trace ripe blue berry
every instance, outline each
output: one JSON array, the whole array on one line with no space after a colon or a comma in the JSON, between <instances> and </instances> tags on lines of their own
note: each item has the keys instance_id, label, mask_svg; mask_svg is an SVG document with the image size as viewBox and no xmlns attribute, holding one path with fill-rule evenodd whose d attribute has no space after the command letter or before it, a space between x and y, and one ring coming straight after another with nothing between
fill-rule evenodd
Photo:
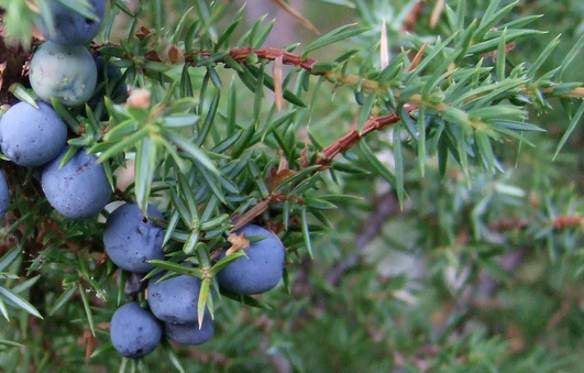
<instances>
[{"instance_id":1,"label":"ripe blue berry","mask_svg":"<svg viewBox=\"0 0 584 373\"><path fill-rule=\"evenodd\" d=\"M50 106L42 102L38 102L38 109L25 102L20 102L9 109L2 117L0 121L0 145L4 154L15 163L22 166L39 166L52 160L60 154L66 144L67 136L67 129L64 123Z\"/></svg>"},{"instance_id":2,"label":"ripe blue berry","mask_svg":"<svg viewBox=\"0 0 584 373\"><path fill-rule=\"evenodd\" d=\"M119 308L114 314L111 320L110 330L111 340L114 347L122 356L130 358L137 358L145 355L153 351L160 343L162 332L162 328L160 324L151 313L143 309L136 303L128 303Z\"/></svg>"},{"instance_id":3,"label":"ripe blue berry","mask_svg":"<svg viewBox=\"0 0 584 373\"><path fill-rule=\"evenodd\" d=\"M218 283L225 289L234 293L241 294L257 294L265 292L275 287L279 282L283 275L283 271L285 255L285 250L281 241L274 233L259 226L250 224L241 229L238 233L248 237L262 238L262 240L251 243L249 248L245 249L246 256L240 258L232 262L224 268L218 274Z\"/></svg>"},{"instance_id":4,"label":"ripe blue berry","mask_svg":"<svg viewBox=\"0 0 584 373\"><path fill-rule=\"evenodd\" d=\"M194 323L198 317L197 306L200 287L200 280L196 277L185 275L181 275L157 283L157 278L150 280L148 286L148 301L150 308L156 317L165 322L177 324L181 324Z\"/></svg>"},{"instance_id":5,"label":"ripe blue berry","mask_svg":"<svg viewBox=\"0 0 584 373\"><path fill-rule=\"evenodd\" d=\"M4 217L8 209L9 205L9 188L4 172L0 170L0 219Z\"/></svg>"},{"instance_id":6,"label":"ripe blue berry","mask_svg":"<svg viewBox=\"0 0 584 373\"><path fill-rule=\"evenodd\" d=\"M201 329L197 322L186 324L179 324L165 323L165 333L169 339L175 342L186 345L198 345L206 342L212 338L214 334L214 329L213 322L209 314L206 314Z\"/></svg>"},{"instance_id":7,"label":"ripe blue berry","mask_svg":"<svg viewBox=\"0 0 584 373\"><path fill-rule=\"evenodd\" d=\"M65 46L50 42L46 42L37 49L33 56L30 66L30 83L35 93L42 99L48 102L53 97L58 99L68 106L77 106L90 99L96 87L97 75L97 69L96 64L92 56L84 46Z\"/></svg>"},{"instance_id":8,"label":"ripe blue berry","mask_svg":"<svg viewBox=\"0 0 584 373\"><path fill-rule=\"evenodd\" d=\"M145 261L164 258L164 254L162 250L162 244L164 236L164 230L156 225L150 218L161 219L163 215L153 206L149 206L148 211L149 219L143 216L142 212L136 204L128 203L118 208L109 216L103 238L105 249L110 259L119 267L133 273L146 273L154 267Z\"/></svg>"},{"instance_id":9,"label":"ripe blue berry","mask_svg":"<svg viewBox=\"0 0 584 373\"><path fill-rule=\"evenodd\" d=\"M58 0L48 0L50 15L53 21L54 30L50 30L47 24L42 20L39 23L42 32L47 39L59 44L66 45L80 45L85 44L92 40L98 33L105 14L105 0L89 0L90 5L92 6L93 14L97 16L98 20L87 18L64 5Z\"/></svg>"},{"instance_id":10,"label":"ripe blue berry","mask_svg":"<svg viewBox=\"0 0 584 373\"><path fill-rule=\"evenodd\" d=\"M83 150L79 150L61 169L59 166L65 152L46 166L43 171L41 177L42 188L48 201L59 213L68 218L75 219L87 218L95 215L101 211L110 200L112 192L111 188L102 165L97 163L97 159Z\"/></svg>"}]
</instances>

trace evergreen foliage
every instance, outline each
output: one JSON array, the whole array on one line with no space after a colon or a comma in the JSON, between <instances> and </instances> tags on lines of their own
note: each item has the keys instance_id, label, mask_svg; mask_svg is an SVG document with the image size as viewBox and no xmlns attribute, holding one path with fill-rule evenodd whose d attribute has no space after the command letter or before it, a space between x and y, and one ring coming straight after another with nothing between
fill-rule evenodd
<instances>
[{"instance_id":1,"label":"evergreen foliage","mask_svg":"<svg viewBox=\"0 0 584 373\"><path fill-rule=\"evenodd\" d=\"M311 31L324 12L347 19L347 24L281 49L263 46L275 24L264 17L246 26L244 8L230 1L146 0L136 2L110 0L97 38L89 46L100 70L94 97L84 105L50 94L51 106L69 128L68 148L44 170L18 167L3 156L2 166L10 189L10 205L0 228L0 366L7 371L62 371L80 370L158 371L172 367L179 371L508 371L578 371L584 362L580 353L584 331L582 280L584 265L582 231L584 227L579 124L584 114L584 76L580 68L584 43L584 7L580 1L434 0L317 0L302 15L284 0L273 1ZM100 17L87 0L0 0L3 11L0 53L5 61L0 89L4 113L16 98L35 106L39 98L28 83L25 61L42 43L33 33L34 23L50 26L52 1L95 23ZM262 246L264 237L237 235L253 223L277 233L286 250L282 284L261 296L235 294L219 286L218 273L244 259L247 246ZM121 271L105 254L103 234L120 201L136 204L135 226L165 231L161 240L165 256L150 261L145 276ZM197 277L197 323L205 327L199 336L194 327L158 324L147 309L147 288L178 279L178 274ZM150 350L164 327L173 331L170 339L196 344L214 334L211 340L198 347L181 346L164 337L154 352L138 360L120 357L110 340L110 319L121 306L151 321ZM70 183L58 184L82 168L91 175ZM113 190L112 203L97 215ZM148 214L154 205L162 214Z\"/></svg>"}]
</instances>

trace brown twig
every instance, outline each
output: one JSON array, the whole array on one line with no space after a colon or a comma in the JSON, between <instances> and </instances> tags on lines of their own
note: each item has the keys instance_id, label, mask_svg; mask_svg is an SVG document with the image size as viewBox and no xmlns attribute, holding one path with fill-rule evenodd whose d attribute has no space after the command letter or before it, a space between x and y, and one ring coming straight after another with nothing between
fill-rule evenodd
<instances>
[{"instance_id":1,"label":"brown twig","mask_svg":"<svg viewBox=\"0 0 584 373\"><path fill-rule=\"evenodd\" d=\"M315 173L327 169L337 155L346 152L359 142L365 136L372 132L382 130L393 124L398 123L402 118L396 114L391 114L383 116L375 117L370 118L365 124L362 133L353 128L333 143L324 149L314 163L322 167L306 177L312 176ZM247 211L234 219L234 225L233 230L237 230L249 223L266 211L272 202L281 202L288 199L301 204L295 196L288 196L281 194L275 194L267 197L259 202ZM404 107L409 114L417 108L414 105L406 104ZM279 181L282 182L287 179L284 178Z\"/></svg>"},{"instance_id":2,"label":"brown twig","mask_svg":"<svg viewBox=\"0 0 584 373\"><path fill-rule=\"evenodd\" d=\"M341 84L349 86L359 85L363 90L379 92L387 89L378 82L374 80L364 78L360 76L351 74L341 74L334 71L318 71L312 70L317 63L317 60L313 58L304 58L300 55L288 52L282 49L276 48L234 48L224 53L226 54L222 57L215 57L212 62L214 64L221 64L228 65L228 57L240 63L245 64L251 55L255 55L257 58L273 62L280 66L284 65L297 67L305 70L311 74L317 76L323 76L329 81L335 84ZM184 51L178 51L185 62L195 67L209 65L212 52L201 50L184 55ZM168 53L175 48L169 48L163 55L153 50L149 51L144 54L144 58L149 61L156 62L164 62L175 63L176 58ZM113 44L93 44L93 49L97 51L105 47L120 47ZM123 56L131 60L132 56ZM178 59L182 64L183 59Z\"/></svg>"},{"instance_id":3,"label":"brown twig","mask_svg":"<svg viewBox=\"0 0 584 373\"><path fill-rule=\"evenodd\" d=\"M383 116L375 117L370 118L365 124L362 132L359 132L355 129L351 129L344 135L326 148L321 152L321 156L317 161L317 163L324 166L328 166L337 155L345 152L351 148L365 136L372 132L381 130L400 121L401 117L395 113ZM413 105L405 104L404 108L409 114L417 108Z\"/></svg>"},{"instance_id":4,"label":"brown twig","mask_svg":"<svg viewBox=\"0 0 584 373\"><path fill-rule=\"evenodd\" d=\"M265 212L268 208L271 203L283 202L288 200L300 205L304 204L304 202L301 198L294 196L276 193L270 195L259 202L250 209L241 215L234 218L234 225L231 231L233 232L241 228L246 225Z\"/></svg>"},{"instance_id":5,"label":"brown twig","mask_svg":"<svg viewBox=\"0 0 584 373\"><path fill-rule=\"evenodd\" d=\"M244 63L250 54L254 53L258 58L273 61L281 56L283 65L290 65L302 68L311 72L312 69L317 62L314 58L302 58L300 55L288 52L282 49L274 48L234 48L229 51L229 56L235 60Z\"/></svg>"},{"instance_id":6,"label":"brown twig","mask_svg":"<svg viewBox=\"0 0 584 373\"><path fill-rule=\"evenodd\" d=\"M207 61L214 53L203 50L193 52L185 55L185 52L181 50L170 55L169 52L175 50L175 48L168 48L163 54L153 50L149 51L144 54L144 58L149 61L156 62L166 62L176 64L176 61L185 62L195 67L208 65L209 63L227 65L230 58L240 63L245 64L249 56L254 55L258 58L269 61L275 61L281 59L278 64L297 67L305 70L311 74L317 76L323 76L328 80L336 84L342 84L350 86L358 85L366 91L380 91L386 89L379 82L356 75L348 74L342 74L331 71L318 71L312 70L317 63L317 60L313 58L303 58L301 55L292 53L278 48L236 48L226 51L224 55L219 57L215 56L212 62ZM93 44L92 48L97 51L105 47L119 47L119 45L111 44ZM182 58L173 58L173 55L178 53ZM132 56L125 55L124 58L131 59ZM146 29L144 33L150 30Z\"/></svg>"},{"instance_id":7,"label":"brown twig","mask_svg":"<svg viewBox=\"0 0 584 373\"><path fill-rule=\"evenodd\" d=\"M253 54L260 59L271 61L281 58L283 65L295 66L306 70L310 72L317 62L314 58L303 58L297 54L291 53L279 48L247 48L234 48L226 52L225 55L241 63L245 63L249 56ZM184 61L189 64L195 66L204 65L208 62L203 58L211 58L212 52L201 50L184 55ZM144 57L149 61L156 62L162 62L166 60L172 63L168 56L161 55L159 52L152 50L145 53ZM98 51L105 47L116 47L116 45L108 44L94 44L93 48ZM227 64L226 57L220 57L213 61L214 63Z\"/></svg>"},{"instance_id":8,"label":"brown twig","mask_svg":"<svg viewBox=\"0 0 584 373\"><path fill-rule=\"evenodd\" d=\"M552 224L555 229L559 230L571 228L575 228L584 225L584 219L582 216L575 214L577 215L568 215L560 216L552 220Z\"/></svg>"}]
</instances>

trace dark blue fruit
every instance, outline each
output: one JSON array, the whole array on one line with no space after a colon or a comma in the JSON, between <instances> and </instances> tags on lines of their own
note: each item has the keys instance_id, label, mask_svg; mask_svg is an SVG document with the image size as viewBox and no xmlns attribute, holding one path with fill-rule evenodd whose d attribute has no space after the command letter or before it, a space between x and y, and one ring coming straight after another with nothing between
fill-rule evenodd
<instances>
[{"instance_id":1,"label":"dark blue fruit","mask_svg":"<svg viewBox=\"0 0 584 373\"><path fill-rule=\"evenodd\" d=\"M214 327L210 315L206 315L201 328L199 329L198 323L182 324L177 324L165 323L165 332L168 338L173 341L181 344L190 345L198 345L206 342L212 338L214 334Z\"/></svg>"},{"instance_id":2,"label":"dark blue fruit","mask_svg":"<svg viewBox=\"0 0 584 373\"><path fill-rule=\"evenodd\" d=\"M164 258L164 254L162 250L162 246L164 235L163 229L154 223L151 218L158 219L162 219L161 213L153 206L148 206L148 218L144 217L137 204L129 203L118 208L109 216L103 238L105 249L110 259L119 267L133 273L144 273L150 271L153 267L147 260Z\"/></svg>"},{"instance_id":3,"label":"dark blue fruit","mask_svg":"<svg viewBox=\"0 0 584 373\"><path fill-rule=\"evenodd\" d=\"M67 127L50 106L42 102L38 102L38 109L25 102L20 102L9 109L2 117L0 121L0 145L4 154L15 163L22 166L39 166L52 160L60 154L66 144L67 136Z\"/></svg>"},{"instance_id":4,"label":"dark blue fruit","mask_svg":"<svg viewBox=\"0 0 584 373\"><path fill-rule=\"evenodd\" d=\"M68 218L75 219L87 218L95 215L101 211L110 200L112 192L111 188L102 165L97 163L96 157L87 153L83 150L79 150L61 169L59 165L64 156L64 152L44 168L41 178L42 188L48 201L59 213Z\"/></svg>"},{"instance_id":5,"label":"dark blue fruit","mask_svg":"<svg viewBox=\"0 0 584 373\"><path fill-rule=\"evenodd\" d=\"M8 209L9 205L9 188L5 175L3 171L0 171L0 219L4 217Z\"/></svg>"},{"instance_id":6,"label":"dark blue fruit","mask_svg":"<svg viewBox=\"0 0 584 373\"><path fill-rule=\"evenodd\" d=\"M274 233L259 226L250 224L241 229L238 233L250 238L263 238L260 241L252 242L249 248L245 249L246 257L241 257L228 265L218 273L218 281L222 288L237 294L257 294L265 292L275 287L279 282L283 275L283 271L285 255L284 246L280 240Z\"/></svg>"},{"instance_id":7,"label":"dark blue fruit","mask_svg":"<svg viewBox=\"0 0 584 373\"><path fill-rule=\"evenodd\" d=\"M128 303L119 308L114 314L111 320L110 331L112 343L114 347L122 356L130 358L137 358L145 355L153 351L160 343L162 332L162 328L160 324L151 313L143 309L136 303Z\"/></svg>"},{"instance_id":8,"label":"dark blue fruit","mask_svg":"<svg viewBox=\"0 0 584 373\"><path fill-rule=\"evenodd\" d=\"M33 56L30 66L30 83L35 93L43 100L49 102L52 97L57 98L67 106L76 106L84 103L91 98L96 86L97 76L97 68L93 57L84 46L65 46L50 42L46 42L37 49Z\"/></svg>"},{"instance_id":9,"label":"dark blue fruit","mask_svg":"<svg viewBox=\"0 0 584 373\"><path fill-rule=\"evenodd\" d=\"M182 275L158 282L156 278L149 281L148 288L148 302L151 310L158 319L169 323L180 324L195 323L198 317L197 308L200 286L200 280L196 277L185 275Z\"/></svg>"},{"instance_id":10,"label":"dark blue fruit","mask_svg":"<svg viewBox=\"0 0 584 373\"><path fill-rule=\"evenodd\" d=\"M52 32L42 19L39 25L45 37L53 42L65 45L78 45L85 44L92 40L98 33L105 14L105 0L90 0L88 1L92 7L92 13L97 16L98 20L87 18L64 5L58 0L48 0L50 15L52 17L54 28Z\"/></svg>"}]
</instances>

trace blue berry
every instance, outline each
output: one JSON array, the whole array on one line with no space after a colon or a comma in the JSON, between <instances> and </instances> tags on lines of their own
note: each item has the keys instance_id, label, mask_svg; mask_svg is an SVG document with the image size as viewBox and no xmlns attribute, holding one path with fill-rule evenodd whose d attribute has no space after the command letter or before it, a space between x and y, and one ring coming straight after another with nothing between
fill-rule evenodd
<instances>
[{"instance_id":1,"label":"blue berry","mask_svg":"<svg viewBox=\"0 0 584 373\"><path fill-rule=\"evenodd\" d=\"M66 45L81 45L90 42L98 33L105 14L105 0L88 0L93 10L93 14L97 16L98 20L87 18L64 5L58 0L48 0L50 15L52 17L54 28L52 32L42 19L39 23L42 32L47 39L59 44Z\"/></svg>"},{"instance_id":2,"label":"blue berry","mask_svg":"<svg viewBox=\"0 0 584 373\"><path fill-rule=\"evenodd\" d=\"M9 205L9 187L7 182L6 177L3 171L0 171L0 219L4 217L8 209Z\"/></svg>"},{"instance_id":3,"label":"blue berry","mask_svg":"<svg viewBox=\"0 0 584 373\"><path fill-rule=\"evenodd\" d=\"M119 308L114 314L111 320L110 329L111 340L114 347L122 356L130 358L139 358L153 351L159 345L162 334L162 328L160 324L151 313L143 309L136 303L128 303Z\"/></svg>"},{"instance_id":4,"label":"blue berry","mask_svg":"<svg viewBox=\"0 0 584 373\"><path fill-rule=\"evenodd\" d=\"M164 258L164 254L162 250L162 244L164 236L164 232L162 228L156 225L151 219L145 218L137 205L132 203L128 203L118 208L109 216L103 238L105 249L110 259L119 267L133 273L146 273L154 267L145 261ZM150 218L161 219L163 215L153 206L148 206L148 214Z\"/></svg>"},{"instance_id":5,"label":"blue berry","mask_svg":"<svg viewBox=\"0 0 584 373\"><path fill-rule=\"evenodd\" d=\"M59 213L68 218L75 219L87 218L95 215L101 211L110 200L112 192L111 188L102 165L97 163L97 159L83 150L79 150L61 169L59 166L65 152L46 166L43 171L41 177L42 188L48 201Z\"/></svg>"},{"instance_id":6,"label":"blue berry","mask_svg":"<svg viewBox=\"0 0 584 373\"><path fill-rule=\"evenodd\" d=\"M0 121L0 145L4 154L15 163L22 166L39 166L52 160L59 155L65 146L67 139L67 129L64 123L50 106L42 102L38 102L38 109L25 102L20 102L9 109L2 117Z\"/></svg>"},{"instance_id":7,"label":"blue berry","mask_svg":"<svg viewBox=\"0 0 584 373\"><path fill-rule=\"evenodd\" d=\"M148 288L148 302L151 310L158 319L170 323L179 324L194 323L198 317L197 307L200 288L200 280L196 277L185 275L180 275L157 283L156 278L149 281Z\"/></svg>"},{"instance_id":8,"label":"blue berry","mask_svg":"<svg viewBox=\"0 0 584 373\"><path fill-rule=\"evenodd\" d=\"M199 328L198 323L180 324L165 323L165 333L169 339L175 342L186 345L198 345L206 342L212 338L214 334L214 329L213 322L209 314L206 314L201 328Z\"/></svg>"},{"instance_id":9,"label":"blue berry","mask_svg":"<svg viewBox=\"0 0 584 373\"><path fill-rule=\"evenodd\" d=\"M35 93L42 99L48 102L53 97L58 99L66 105L71 106L76 106L84 103L91 98L96 86L97 76L97 69L96 64L92 56L84 46L65 46L50 42L46 42L37 49L33 56L30 66L30 83Z\"/></svg>"},{"instance_id":10,"label":"blue berry","mask_svg":"<svg viewBox=\"0 0 584 373\"><path fill-rule=\"evenodd\" d=\"M218 273L218 281L222 288L237 294L257 294L265 292L275 287L279 282L283 275L283 271L285 255L285 250L281 241L274 233L259 226L250 224L241 229L238 233L248 237L259 237L264 239L251 243L249 248L245 249L246 256L233 261Z\"/></svg>"}]
</instances>

